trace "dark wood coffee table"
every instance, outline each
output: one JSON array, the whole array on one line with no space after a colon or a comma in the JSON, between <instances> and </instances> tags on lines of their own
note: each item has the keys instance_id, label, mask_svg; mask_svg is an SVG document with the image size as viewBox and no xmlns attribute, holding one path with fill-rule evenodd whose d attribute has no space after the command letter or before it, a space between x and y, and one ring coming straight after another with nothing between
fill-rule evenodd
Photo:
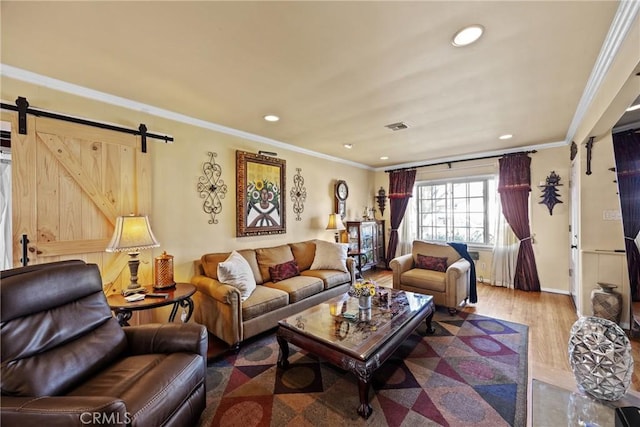
<instances>
[{"instance_id":1,"label":"dark wood coffee table","mask_svg":"<svg viewBox=\"0 0 640 427\"><path fill-rule=\"evenodd\" d=\"M336 297L280 321L277 333L277 338L280 348L278 366L287 369L290 343L315 354L336 366L354 373L358 379L360 405L357 410L358 414L366 419L372 414L372 408L369 402L369 394L370 382L373 372L381 366L413 331L425 320L428 333L433 333L431 322L435 309L432 296L391 289L383 288L388 294L387 302L377 296L373 298L372 308L368 310L358 310L358 299L345 295ZM356 319L346 318L344 314L355 313Z\"/></svg>"}]
</instances>

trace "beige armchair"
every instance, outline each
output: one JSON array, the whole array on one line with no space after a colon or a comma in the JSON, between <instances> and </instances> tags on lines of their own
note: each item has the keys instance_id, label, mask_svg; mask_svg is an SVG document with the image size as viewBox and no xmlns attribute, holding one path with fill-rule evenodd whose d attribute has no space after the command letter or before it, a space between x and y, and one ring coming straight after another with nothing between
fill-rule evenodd
<instances>
[{"instance_id":1,"label":"beige armchair","mask_svg":"<svg viewBox=\"0 0 640 427\"><path fill-rule=\"evenodd\" d=\"M462 258L454 248L444 243L434 243L416 240L412 245L412 253L394 258L389 265L393 272L393 288L433 296L435 305L447 307L450 313L454 314L462 301L466 302L469 295L470 275L471 264L466 259Z\"/></svg>"}]
</instances>

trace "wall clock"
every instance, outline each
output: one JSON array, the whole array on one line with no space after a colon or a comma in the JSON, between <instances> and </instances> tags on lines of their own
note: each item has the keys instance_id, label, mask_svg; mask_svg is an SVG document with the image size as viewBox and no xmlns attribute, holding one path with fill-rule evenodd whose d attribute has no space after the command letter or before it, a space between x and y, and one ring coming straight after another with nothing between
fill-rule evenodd
<instances>
[{"instance_id":1,"label":"wall clock","mask_svg":"<svg viewBox=\"0 0 640 427\"><path fill-rule=\"evenodd\" d=\"M344 219L346 214L346 201L349 192L347 184L344 180L337 180L335 187L335 212L339 214L342 220Z\"/></svg>"}]
</instances>

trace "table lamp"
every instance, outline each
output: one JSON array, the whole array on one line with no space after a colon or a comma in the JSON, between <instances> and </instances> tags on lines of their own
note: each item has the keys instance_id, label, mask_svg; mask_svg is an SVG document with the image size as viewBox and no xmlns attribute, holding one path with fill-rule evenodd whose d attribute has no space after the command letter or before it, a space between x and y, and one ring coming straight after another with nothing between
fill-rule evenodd
<instances>
[{"instance_id":1,"label":"table lamp","mask_svg":"<svg viewBox=\"0 0 640 427\"><path fill-rule=\"evenodd\" d=\"M146 215L117 216L113 237L106 249L107 252L127 252L130 258L128 262L131 277L131 281L127 288L122 291L124 296L140 292L145 292L145 289L137 283L138 278L137 275L140 261L138 257L140 250L158 247L159 245L150 227L149 221Z\"/></svg>"},{"instance_id":2,"label":"table lamp","mask_svg":"<svg viewBox=\"0 0 640 427\"><path fill-rule=\"evenodd\" d=\"M345 230L345 227L341 219L340 215L336 213L333 213L329 215L329 221L326 230L335 230L335 241L339 243L339 233L341 230Z\"/></svg>"}]
</instances>

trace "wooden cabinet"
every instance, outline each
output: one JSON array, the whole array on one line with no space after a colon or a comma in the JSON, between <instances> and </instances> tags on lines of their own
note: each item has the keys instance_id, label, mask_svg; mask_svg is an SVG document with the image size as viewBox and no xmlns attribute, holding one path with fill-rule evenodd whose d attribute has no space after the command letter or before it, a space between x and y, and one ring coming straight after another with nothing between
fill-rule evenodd
<instances>
[{"instance_id":1,"label":"wooden cabinet","mask_svg":"<svg viewBox=\"0 0 640 427\"><path fill-rule=\"evenodd\" d=\"M370 221L347 221L346 226L346 236L349 247L349 252L360 254L361 270L367 270L375 267L382 268L386 268L385 251L385 220L372 220Z\"/></svg>"}]
</instances>

